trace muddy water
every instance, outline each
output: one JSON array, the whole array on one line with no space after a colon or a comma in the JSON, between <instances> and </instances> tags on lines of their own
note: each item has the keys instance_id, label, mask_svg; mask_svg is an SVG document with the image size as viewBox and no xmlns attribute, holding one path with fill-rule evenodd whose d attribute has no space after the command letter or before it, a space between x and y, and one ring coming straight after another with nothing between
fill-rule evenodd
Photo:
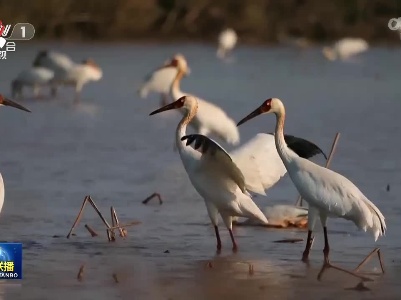
<instances>
[{"instance_id":1,"label":"muddy water","mask_svg":"<svg viewBox=\"0 0 401 300\"><path fill-rule=\"evenodd\" d=\"M401 94L399 86L400 50L377 48L349 62L329 62L324 60L317 48L301 52L286 48L239 48L235 53L235 61L227 64L217 61L212 47L197 45L118 45L32 44L25 43L7 60L1 62L0 91L8 95L10 81L20 70L29 66L37 51L47 48L66 52L76 60L91 56L103 67L104 79L84 87L81 105L72 105L73 91L65 87L56 99L37 101L27 99L21 103L33 110L31 114L8 108L0 108L0 165L6 188L6 199L0 218L1 241L24 242L23 282L19 285L9 283L0 285L0 295L5 299L162 299L244 299L295 299L302 295L312 299L400 297L399 278L401 271L400 211L400 126ZM307 267L299 261L305 243L277 244L272 241L285 238L306 238L306 232L301 230L279 230L256 227L236 227L235 234L241 250L233 255L228 233L222 227L223 251L219 256L215 254L214 232L210 225L204 204L190 184L177 153L171 151L178 115L173 113L151 117L147 115L160 104L156 94L145 100L137 98L136 91L144 75L175 52L182 52L188 59L193 74L183 80L182 88L220 105L237 121L269 97L281 97L287 108L286 133L310 139L328 152L336 131L342 133L331 168L349 177L384 213L388 227L387 236L374 243L373 237L357 230L352 223L341 220L329 220L329 231L332 249L332 260L351 269L374 247L381 247L387 273L366 286L371 290L363 292L351 290L359 281L334 271L328 271L321 283L315 279L322 261L323 236L318 232L311 256L311 265ZM64 239L86 194L91 194L102 212L108 217L111 204L116 208L121 222L137 220L143 223L129 229L129 238L108 244L105 229L95 213L88 208L75 236L68 240ZM264 197L255 197L257 205L295 202L298 194L287 176ZM241 140L246 141L258 132L272 132L275 118L266 115L241 127ZM163 206L153 202L146 206L140 202L155 190L163 196ZM76 278L80 264L86 264L83 282L78 282ZM100 236L91 239L83 224L89 224ZM380 271L375 261L365 268L370 272ZM249 263L254 265L254 274L249 276ZM112 273L117 273L119 283L113 282Z\"/></svg>"}]
</instances>

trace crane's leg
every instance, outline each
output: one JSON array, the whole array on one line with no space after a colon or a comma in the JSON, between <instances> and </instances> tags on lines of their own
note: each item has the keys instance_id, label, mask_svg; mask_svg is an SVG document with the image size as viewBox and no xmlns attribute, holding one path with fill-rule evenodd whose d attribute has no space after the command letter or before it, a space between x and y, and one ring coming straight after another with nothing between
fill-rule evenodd
<instances>
[{"instance_id":1,"label":"crane's leg","mask_svg":"<svg viewBox=\"0 0 401 300\"><path fill-rule=\"evenodd\" d=\"M232 241L233 246L232 250L234 251L232 252L237 252L238 248L234 237L233 234L232 229L228 229L229 231L230 236Z\"/></svg>"},{"instance_id":2,"label":"crane's leg","mask_svg":"<svg viewBox=\"0 0 401 300\"><path fill-rule=\"evenodd\" d=\"M222 247L221 241L219 233L218 226L216 225L214 225L215 232L217 243L217 251L220 252Z\"/></svg>"},{"instance_id":3,"label":"crane's leg","mask_svg":"<svg viewBox=\"0 0 401 300\"><path fill-rule=\"evenodd\" d=\"M323 252L324 254L324 263L318 275L317 279L320 281L323 274L326 269L332 268L346 273L355 277L359 278L364 281L372 281L372 279L360 275L355 273L356 272L350 271L345 269L334 265L330 263L329 257L329 253L330 249L328 239L327 232L327 228L328 227L324 226L324 234L325 244Z\"/></svg>"},{"instance_id":4,"label":"crane's leg","mask_svg":"<svg viewBox=\"0 0 401 300\"><path fill-rule=\"evenodd\" d=\"M319 216L319 211L314 207L309 205L308 212L308 233L306 246L304 252L303 251L302 261L306 263L309 261L309 256L310 250L313 244L314 238L312 234L316 221Z\"/></svg>"},{"instance_id":5,"label":"crane's leg","mask_svg":"<svg viewBox=\"0 0 401 300\"><path fill-rule=\"evenodd\" d=\"M217 253L220 253L222 246L218 228L218 211L216 207L212 202L207 200L206 198L205 200L204 198L209 217L211 221L214 226L217 243Z\"/></svg>"},{"instance_id":6,"label":"crane's leg","mask_svg":"<svg viewBox=\"0 0 401 300\"><path fill-rule=\"evenodd\" d=\"M302 256L302 261L306 263L309 261L309 257L310 249L311 249L314 237L312 235L312 230L308 230L308 233L306 246Z\"/></svg>"},{"instance_id":7,"label":"crane's leg","mask_svg":"<svg viewBox=\"0 0 401 300\"><path fill-rule=\"evenodd\" d=\"M57 87L56 85L52 85L50 91L50 93L52 97L56 97L57 95Z\"/></svg>"},{"instance_id":8,"label":"crane's leg","mask_svg":"<svg viewBox=\"0 0 401 300\"><path fill-rule=\"evenodd\" d=\"M75 88L74 104L76 104L80 102L81 92L83 87L83 83L81 82L77 82Z\"/></svg>"},{"instance_id":9,"label":"crane's leg","mask_svg":"<svg viewBox=\"0 0 401 300\"><path fill-rule=\"evenodd\" d=\"M220 213L222 217L223 221L224 222L226 226L229 231L230 237L232 242L233 248L232 247L233 252L237 252L238 248L237 244L234 237L232 230L232 216L228 215L224 213Z\"/></svg>"}]
</instances>

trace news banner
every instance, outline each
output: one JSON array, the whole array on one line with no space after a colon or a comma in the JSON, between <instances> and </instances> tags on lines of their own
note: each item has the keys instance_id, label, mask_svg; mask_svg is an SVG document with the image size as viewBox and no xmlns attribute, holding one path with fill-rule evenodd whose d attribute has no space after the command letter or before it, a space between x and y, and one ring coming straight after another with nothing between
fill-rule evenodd
<instances>
[{"instance_id":1,"label":"news banner","mask_svg":"<svg viewBox=\"0 0 401 300\"><path fill-rule=\"evenodd\" d=\"M17 46L16 41L25 41L30 40L34 37L35 29L33 25L29 23L18 23L14 25L10 24L4 24L0 19L0 61L8 59L11 54L16 51Z\"/></svg>"}]
</instances>

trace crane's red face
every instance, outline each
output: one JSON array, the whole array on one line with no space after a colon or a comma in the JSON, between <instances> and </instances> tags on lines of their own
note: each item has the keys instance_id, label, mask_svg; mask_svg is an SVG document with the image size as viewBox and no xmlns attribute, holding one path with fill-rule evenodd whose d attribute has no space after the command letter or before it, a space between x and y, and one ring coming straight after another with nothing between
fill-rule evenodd
<instances>
[{"instance_id":1,"label":"crane's red face","mask_svg":"<svg viewBox=\"0 0 401 300\"><path fill-rule=\"evenodd\" d=\"M178 109L183 107L185 103L186 99L186 96L183 96L174 102L169 104L154 111L149 114L152 115L160 113L164 111L175 109Z\"/></svg>"},{"instance_id":2,"label":"crane's red face","mask_svg":"<svg viewBox=\"0 0 401 300\"><path fill-rule=\"evenodd\" d=\"M191 72L186 60L185 59L181 54L177 54L168 62L163 66L166 67L173 67L180 71L185 75L189 75L190 73Z\"/></svg>"},{"instance_id":3,"label":"crane's red face","mask_svg":"<svg viewBox=\"0 0 401 300\"><path fill-rule=\"evenodd\" d=\"M259 107L247 116L240 121L238 122L237 126L239 126L244 123L256 117L261 114L266 113L267 113L271 110L272 106L272 98L265 100L260 107Z\"/></svg>"},{"instance_id":4,"label":"crane's red face","mask_svg":"<svg viewBox=\"0 0 401 300\"><path fill-rule=\"evenodd\" d=\"M29 112L31 112L31 111L19 104L6 98L2 95L0 95L0 106L2 105L6 106L10 106L15 108Z\"/></svg>"}]
</instances>

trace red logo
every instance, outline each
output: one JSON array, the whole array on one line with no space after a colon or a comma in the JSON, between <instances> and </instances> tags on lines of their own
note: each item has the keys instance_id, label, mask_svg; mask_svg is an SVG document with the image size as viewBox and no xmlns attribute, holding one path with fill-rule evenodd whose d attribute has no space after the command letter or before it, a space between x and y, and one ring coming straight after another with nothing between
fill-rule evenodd
<instances>
[{"instance_id":1,"label":"red logo","mask_svg":"<svg viewBox=\"0 0 401 300\"><path fill-rule=\"evenodd\" d=\"M0 19L0 37L1 37L5 29L5 26L2 25L2 21Z\"/></svg>"}]
</instances>

